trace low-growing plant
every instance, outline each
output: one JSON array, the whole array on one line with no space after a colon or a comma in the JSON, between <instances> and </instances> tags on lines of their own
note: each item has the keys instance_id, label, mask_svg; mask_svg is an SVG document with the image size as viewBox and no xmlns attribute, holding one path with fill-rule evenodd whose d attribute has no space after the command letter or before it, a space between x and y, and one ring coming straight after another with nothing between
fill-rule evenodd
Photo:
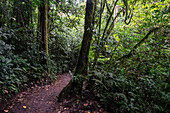
<instances>
[{"instance_id":1,"label":"low-growing plant","mask_svg":"<svg viewBox=\"0 0 170 113\"><path fill-rule=\"evenodd\" d=\"M93 83L94 81L93 92L98 99L108 110L116 112L135 112L133 113L140 112L166 112L168 113L169 111L168 107L170 100L169 96L169 92L165 92L165 89L161 89L160 84L157 84L157 81L152 78L146 76L142 76L135 79L130 79L120 74L111 73L107 72L103 70L99 70L93 71L93 75L96 76L92 79Z\"/></svg>"}]
</instances>

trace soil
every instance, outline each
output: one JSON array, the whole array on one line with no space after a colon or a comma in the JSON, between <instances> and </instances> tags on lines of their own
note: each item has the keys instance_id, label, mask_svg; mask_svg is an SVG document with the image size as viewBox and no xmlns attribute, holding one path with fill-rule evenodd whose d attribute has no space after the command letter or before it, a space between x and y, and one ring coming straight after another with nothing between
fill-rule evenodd
<instances>
[{"instance_id":1,"label":"soil","mask_svg":"<svg viewBox=\"0 0 170 113\"><path fill-rule=\"evenodd\" d=\"M99 104L97 101L91 100L90 99L89 92L84 91L83 95L81 95L81 98L77 97L70 98L67 102L67 100L63 100L65 101L59 103L57 100L59 94L64 87L68 84L71 79L71 77L69 74L65 73L66 74L58 75L57 76L57 80L53 83L49 85L39 86L32 87L32 89L30 88L27 89L27 91L21 92L16 95L16 97L11 100L9 104L0 111L0 113L107 113Z\"/></svg>"}]
</instances>

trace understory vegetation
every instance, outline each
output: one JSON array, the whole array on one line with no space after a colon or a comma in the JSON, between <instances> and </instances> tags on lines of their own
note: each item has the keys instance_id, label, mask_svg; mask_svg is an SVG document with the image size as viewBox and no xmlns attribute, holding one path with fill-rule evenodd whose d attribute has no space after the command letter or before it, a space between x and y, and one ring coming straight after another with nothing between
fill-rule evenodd
<instances>
[{"instance_id":1,"label":"understory vegetation","mask_svg":"<svg viewBox=\"0 0 170 113\"><path fill-rule=\"evenodd\" d=\"M151 0L147 1L143 0L135 1L137 0L90 0L95 2L95 9L93 15L92 38L89 49L87 71L88 74L77 74L76 76L72 76L72 81L76 80L81 82L86 80L87 86L85 90L88 90L95 98L108 112L137 113L170 113L170 78L169 74L170 68L170 51L169 44L170 30L169 15L170 9L168 0ZM84 31L86 31L85 23L86 9L85 11L87 5L85 0L81 0L78 2L75 0L1 0L0 3L0 101L5 101L11 98L11 96L23 90L36 84L41 85L50 83L56 80L57 73L74 72L78 61L81 48L83 46L82 41L86 34L82 35ZM48 1L48 8L47 13L39 7L43 6L46 7L46 1ZM45 23L45 14L48 18L47 23ZM44 13L44 17L42 20L41 17ZM42 27L46 25L47 27Z\"/></svg>"},{"instance_id":2,"label":"understory vegetation","mask_svg":"<svg viewBox=\"0 0 170 113\"><path fill-rule=\"evenodd\" d=\"M52 54L48 56L46 56L45 51L40 51L39 48L39 42L28 34L24 29L13 29L5 27L0 29L0 55L1 53L0 60L0 71L1 75L0 80L0 84L1 88L0 92L1 96L10 97L12 93L16 93L21 89L28 87L30 87L35 84L35 83L41 85L39 84L49 83L50 81L54 81L56 78L56 74L58 73L62 73L67 72L73 68L75 64L78 50L75 49L71 50L65 50L67 49L71 49L69 48L64 47L66 44L68 40L64 39L63 37L59 37L53 36L54 41L51 41L53 44L50 49ZM55 39L60 40L66 40L60 42L64 42L59 45L54 44L57 43ZM44 64L44 59L48 59L48 64ZM77 47L76 43L73 45Z\"/></svg>"}]
</instances>

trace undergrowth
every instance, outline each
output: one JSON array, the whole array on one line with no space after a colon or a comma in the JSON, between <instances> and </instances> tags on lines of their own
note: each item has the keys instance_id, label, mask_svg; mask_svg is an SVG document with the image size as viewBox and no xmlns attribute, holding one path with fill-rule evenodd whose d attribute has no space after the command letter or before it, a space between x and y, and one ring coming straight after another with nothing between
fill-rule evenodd
<instances>
[{"instance_id":1,"label":"undergrowth","mask_svg":"<svg viewBox=\"0 0 170 113\"><path fill-rule=\"evenodd\" d=\"M122 32L118 32L117 35L122 38L123 42L122 46L111 52L111 58L107 51L112 49L107 48L106 52L100 55L96 69L92 70L87 78L88 82L90 86L90 92L92 92L100 103L107 109L111 112L119 112L126 113L124 112L137 113L160 113L164 112L165 113L169 113L170 111L169 107L170 103L170 97L169 93L170 89L169 66L169 59L168 38L168 34L164 32L169 29L168 28L162 29L161 28L161 32L155 33L142 43L138 48L134 49L133 54L128 57L121 57L128 53L140 40L141 35L137 35L139 38L135 37L133 32L136 31L132 29L126 32L128 33ZM108 46L113 46L113 42L111 45L108 44ZM129 39L137 39L132 41ZM130 38L126 37L129 36Z\"/></svg>"},{"instance_id":2,"label":"undergrowth","mask_svg":"<svg viewBox=\"0 0 170 113\"><path fill-rule=\"evenodd\" d=\"M78 49L76 50L72 49L72 51L67 50L68 47L60 47L65 44L63 43L67 43L66 41L62 43L58 44L56 43L56 39L61 39L65 40L64 37L55 37L55 35L50 35L50 39L54 39L55 40L50 40L51 45L49 49L50 55L46 56L45 52L40 50L39 44L40 42L38 38L33 35L35 34L29 34L26 28L18 28L14 29L6 27L2 27L4 28L0 28L0 100L4 101L11 97L14 94L28 87L31 87L36 84L40 84L39 85L51 82L55 80L56 78L56 74L66 72L73 69L75 65L76 59L75 55L77 55ZM44 61L44 60L48 60L48 66Z\"/></svg>"}]
</instances>

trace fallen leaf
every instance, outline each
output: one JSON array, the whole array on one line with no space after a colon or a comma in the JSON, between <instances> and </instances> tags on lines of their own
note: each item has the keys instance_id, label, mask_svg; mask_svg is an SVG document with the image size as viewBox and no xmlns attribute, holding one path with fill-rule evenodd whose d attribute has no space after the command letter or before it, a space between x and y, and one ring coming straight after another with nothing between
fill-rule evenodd
<instances>
[{"instance_id":1,"label":"fallen leaf","mask_svg":"<svg viewBox=\"0 0 170 113\"><path fill-rule=\"evenodd\" d=\"M69 110L69 108L64 108L64 110Z\"/></svg>"},{"instance_id":2,"label":"fallen leaf","mask_svg":"<svg viewBox=\"0 0 170 113\"><path fill-rule=\"evenodd\" d=\"M93 101L88 102L90 103L90 107L93 103Z\"/></svg>"},{"instance_id":3,"label":"fallen leaf","mask_svg":"<svg viewBox=\"0 0 170 113\"><path fill-rule=\"evenodd\" d=\"M26 92L22 92L23 95L26 95L28 93Z\"/></svg>"},{"instance_id":4,"label":"fallen leaf","mask_svg":"<svg viewBox=\"0 0 170 113\"><path fill-rule=\"evenodd\" d=\"M87 107L89 105L86 103L82 105L86 106L84 107Z\"/></svg>"},{"instance_id":5,"label":"fallen leaf","mask_svg":"<svg viewBox=\"0 0 170 113\"><path fill-rule=\"evenodd\" d=\"M53 102L54 101L49 101L46 103L52 104Z\"/></svg>"},{"instance_id":6,"label":"fallen leaf","mask_svg":"<svg viewBox=\"0 0 170 113\"><path fill-rule=\"evenodd\" d=\"M11 109L13 108L13 105L8 107Z\"/></svg>"},{"instance_id":7,"label":"fallen leaf","mask_svg":"<svg viewBox=\"0 0 170 113\"><path fill-rule=\"evenodd\" d=\"M24 106L22 107L25 109L28 107Z\"/></svg>"},{"instance_id":8,"label":"fallen leaf","mask_svg":"<svg viewBox=\"0 0 170 113\"><path fill-rule=\"evenodd\" d=\"M8 93L8 90L4 90L5 93Z\"/></svg>"},{"instance_id":9,"label":"fallen leaf","mask_svg":"<svg viewBox=\"0 0 170 113\"><path fill-rule=\"evenodd\" d=\"M4 110L5 113L6 111L6 113L10 111L8 110Z\"/></svg>"},{"instance_id":10,"label":"fallen leaf","mask_svg":"<svg viewBox=\"0 0 170 113\"><path fill-rule=\"evenodd\" d=\"M97 107L100 108L102 106L98 104L97 103Z\"/></svg>"},{"instance_id":11,"label":"fallen leaf","mask_svg":"<svg viewBox=\"0 0 170 113\"><path fill-rule=\"evenodd\" d=\"M59 112L59 109L57 109L55 110Z\"/></svg>"},{"instance_id":12,"label":"fallen leaf","mask_svg":"<svg viewBox=\"0 0 170 113\"><path fill-rule=\"evenodd\" d=\"M99 111L99 112L103 112L104 110L102 107Z\"/></svg>"},{"instance_id":13,"label":"fallen leaf","mask_svg":"<svg viewBox=\"0 0 170 113\"><path fill-rule=\"evenodd\" d=\"M19 98L21 99L16 99L19 101L23 101L23 98Z\"/></svg>"},{"instance_id":14,"label":"fallen leaf","mask_svg":"<svg viewBox=\"0 0 170 113\"><path fill-rule=\"evenodd\" d=\"M23 96L23 94L20 94L19 97L22 98Z\"/></svg>"}]
</instances>

